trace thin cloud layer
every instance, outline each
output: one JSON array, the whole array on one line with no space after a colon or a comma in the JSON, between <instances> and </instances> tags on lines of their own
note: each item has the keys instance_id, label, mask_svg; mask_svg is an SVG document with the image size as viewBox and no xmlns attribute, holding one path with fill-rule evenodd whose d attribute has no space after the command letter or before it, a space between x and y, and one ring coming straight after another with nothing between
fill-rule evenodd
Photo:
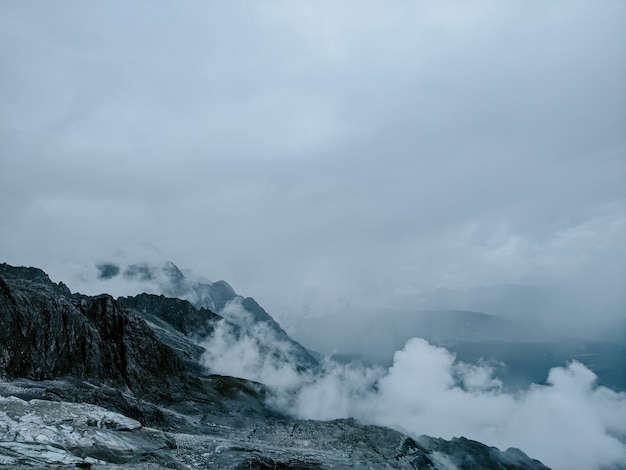
<instances>
[{"instance_id":1,"label":"thin cloud layer","mask_svg":"<svg viewBox=\"0 0 626 470\"><path fill-rule=\"evenodd\" d=\"M239 2L99 4L64 1L32 6L20 1L0 4L0 92L4 98L0 114L0 258L9 263L42 266L58 280L70 278L76 263L101 256L107 247L151 242L179 265L213 278L225 278L240 292L251 295L286 324L297 326L300 316L338 315L372 305L412 307L415 299L405 294L506 283L555 286L586 297L556 309L585 331L596 322L606 331L623 315L626 262L625 156L626 6L618 1L501 2L390 4L386 2L274 2L262 8Z\"/></svg>"}]
</instances>

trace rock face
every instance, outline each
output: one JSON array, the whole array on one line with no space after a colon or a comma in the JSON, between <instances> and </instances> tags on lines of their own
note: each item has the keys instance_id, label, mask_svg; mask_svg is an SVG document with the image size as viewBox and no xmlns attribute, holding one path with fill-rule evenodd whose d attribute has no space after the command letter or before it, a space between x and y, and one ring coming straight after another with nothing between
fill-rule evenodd
<instances>
[{"instance_id":1,"label":"rock face","mask_svg":"<svg viewBox=\"0 0 626 470\"><path fill-rule=\"evenodd\" d=\"M205 308L196 309L189 301L152 294L140 294L133 297L121 297L117 299L118 303L132 313L144 319L152 329L159 340L176 351L187 367L199 373L203 372L202 367L199 368L199 361L205 350L196 342L212 335L218 322L226 320Z\"/></svg>"},{"instance_id":2,"label":"rock face","mask_svg":"<svg viewBox=\"0 0 626 470\"><path fill-rule=\"evenodd\" d=\"M139 314L147 315L153 319L160 319L172 327L186 336L195 335L199 337L205 337L210 335L213 331L215 322L220 321L222 317L205 308L195 308L190 302L176 298L169 298L162 295L147 294L143 293L133 297L119 297L118 301L122 306Z\"/></svg>"},{"instance_id":3,"label":"rock face","mask_svg":"<svg viewBox=\"0 0 626 470\"><path fill-rule=\"evenodd\" d=\"M0 468L80 467L85 468L269 468L296 469L340 468L441 469L457 468L538 469L547 468L516 450L500 451L466 439L444 440L424 437L412 438L386 428L363 425L351 419L324 422L294 420L267 407L264 400L270 392L263 385L232 377L209 375L197 361L203 349L192 341L194 336L207 337L220 317L207 309L198 309L186 301L155 295L144 295L116 300L107 295L91 297L71 293L63 284L54 284L43 271L33 268L15 268L2 263L0 273Z\"/></svg>"},{"instance_id":4,"label":"rock face","mask_svg":"<svg viewBox=\"0 0 626 470\"><path fill-rule=\"evenodd\" d=\"M448 441L424 437L413 439L390 429L373 426L364 426L351 419L323 422L310 421L288 422L283 421L260 423L244 432L233 429L221 430L210 436L177 435L177 442L181 448L195 449L203 448L205 453L198 454L196 449L190 457L186 454L185 462L195 461L203 468L272 469L340 469L357 468L386 469L457 470L492 469L497 470L546 469L541 463L532 460L515 448L504 452L464 438Z\"/></svg>"},{"instance_id":5,"label":"rock face","mask_svg":"<svg viewBox=\"0 0 626 470\"><path fill-rule=\"evenodd\" d=\"M141 394L165 398L174 382L189 381L184 365L174 351L159 341L145 322L121 308L113 298L107 295L92 297L73 295L62 285L53 284L43 271L19 268L7 276L8 267L4 264L0 272L8 280L0 279L0 375L4 379L24 378L43 380L66 376L106 384Z\"/></svg>"}]
</instances>

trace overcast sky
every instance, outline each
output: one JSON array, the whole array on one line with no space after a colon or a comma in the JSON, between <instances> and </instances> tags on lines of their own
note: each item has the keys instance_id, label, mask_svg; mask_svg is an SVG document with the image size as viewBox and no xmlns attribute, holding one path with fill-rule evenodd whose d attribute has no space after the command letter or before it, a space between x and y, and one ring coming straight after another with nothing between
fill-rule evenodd
<instances>
[{"instance_id":1,"label":"overcast sky","mask_svg":"<svg viewBox=\"0 0 626 470\"><path fill-rule=\"evenodd\" d=\"M0 9L0 261L40 266L60 281L77 261L96 258L111 249L149 243L178 265L213 279L226 279L240 294L252 296L277 318L339 311L346 306L403 303L397 299L437 288L506 283L592 285L591 294L616 295L622 312L626 265L626 3L620 0L391 2L389 1L161 2L2 1Z\"/></svg>"}]
</instances>

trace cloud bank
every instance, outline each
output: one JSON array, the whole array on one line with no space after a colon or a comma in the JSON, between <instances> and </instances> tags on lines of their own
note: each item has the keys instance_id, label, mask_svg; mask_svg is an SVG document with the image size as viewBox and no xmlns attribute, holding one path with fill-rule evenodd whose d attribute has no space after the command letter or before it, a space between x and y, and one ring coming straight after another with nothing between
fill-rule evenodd
<instances>
[{"instance_id":1,"label":"cloud bank","mask_svg":"<svg viewBox=\"0 0 626 470\"><path fill-rule=\"evenodd\" d=\"M0 92L4 98L0 112L0 258L9 263L39 265L59 279L67 278L68 264L110 242L124 247L130 239L153 242L181 266L229 281L237 290L254 297L283 323L286 317L344 312L347 304L396 304L403 300L397 293L498 283L530 283L592 286L588 298L610 297L626 280L624 253L626 234L625 190L626 12L623 1L501 1L392 3L383 1L309 2L274 1L260 8L245 2L190 1L181 6L158 0L127 5L63 0L32 6L26 2L0 2Z\"/></svg>"},{"instance_id":2,"label":"cloud bank","mask_svg":"<svg viewBox=\"0 0 626 470\"><path fill-rule=\"evenodd\" d=\"M523 392L511 393L506 391L492 369L486 364L467 364L456 361L453 353L419 338L409 340L402 350L396 352L393 365L387 370L338 363L329 358L322 361L322 372L299 372L294 365L264 350L262 346L267 332L257 330L237 339L231 332L217 329L214 336L202 344L207 350L204 357L205 365L215 373L234 375L266 384L272 391L269 405L296 417L306 419L328 419L354 417L366 423L392 427L416 436L423 435L447 438L462 436L504 449L516 447L556 470L578 469L583 470L607 468L613 465L626 465L626 393L618 393L596 384L596 375L577 361L550 370L545 385L533 385Z\"/></svg>"}]
</instances>

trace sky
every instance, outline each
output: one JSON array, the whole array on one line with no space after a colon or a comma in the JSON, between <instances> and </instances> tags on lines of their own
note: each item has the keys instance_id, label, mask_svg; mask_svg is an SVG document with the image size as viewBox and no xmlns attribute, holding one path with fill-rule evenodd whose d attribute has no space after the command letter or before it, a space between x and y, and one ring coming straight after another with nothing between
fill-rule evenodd
<instances>
[{"instance_id":1,"label":"sky","mask_svg":"<svg viewBox=\"0 0 626 470\"><path fill-rule=\"evenodd\" d=\"M0 262L42 267L57 281L67 279L77 266L121 249L150 245L176 264L214 280L226 279L240 294L253 297L283 324L297 325L298 319L327 315L355 315L362 306L418 307L431 293L506 285L556 286L575 300L549 311L565 322L608 325L626 316L626 67L626 3L616 0L388 2L372 1L86 2L60 0L56 2L0 2Z\"/></svg>"}]
</instances>

